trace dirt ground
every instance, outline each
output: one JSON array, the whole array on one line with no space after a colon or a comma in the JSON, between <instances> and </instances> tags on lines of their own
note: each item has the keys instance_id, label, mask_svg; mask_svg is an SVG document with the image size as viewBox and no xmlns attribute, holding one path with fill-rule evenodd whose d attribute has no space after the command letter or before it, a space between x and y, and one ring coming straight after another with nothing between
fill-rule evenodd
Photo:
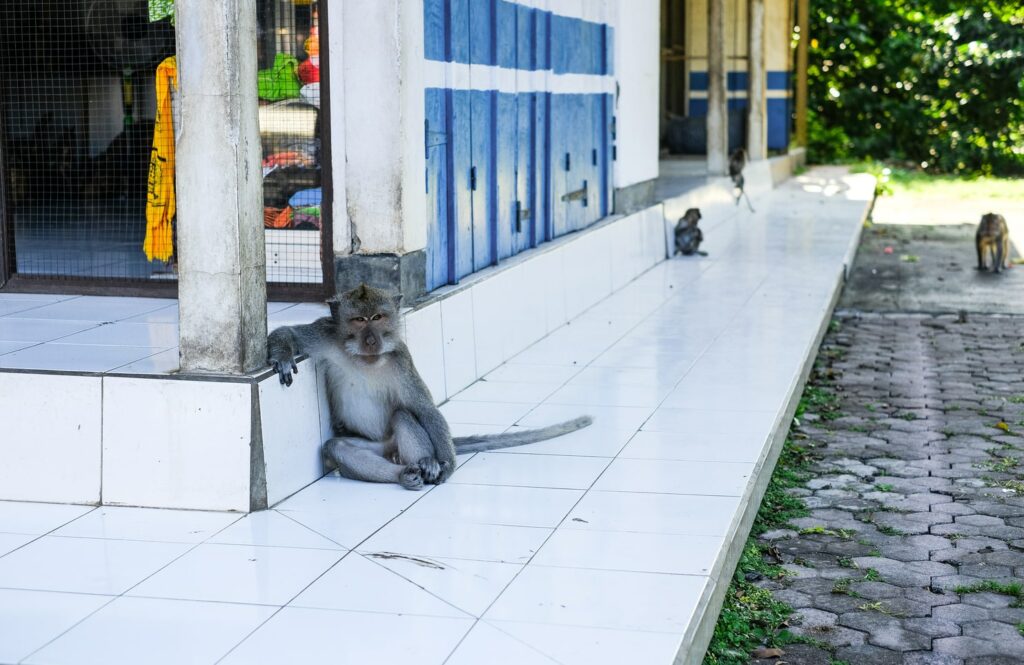
<instances>
[{"instance_id":1,"label":"dirt ground","mask_svg":"<svg viewBox=\"0 0 1024 665\"><path fill-rule=\"evenodd\" d=\"M1011 228L1012 256L1017 259L1024 257L1024 204L1009 201L963 200L942 200L922 201L913 197L879 197L872 212L872 225L864 230L860 248L839 306L840 311L849 310L888 312L954 313L963 310L973 313L1024 314L1024 265L1016 265L1000 274L977 271L974 238L977 221L985 211L998 210L1006 217Z\"/></svg>"}]
</instances>

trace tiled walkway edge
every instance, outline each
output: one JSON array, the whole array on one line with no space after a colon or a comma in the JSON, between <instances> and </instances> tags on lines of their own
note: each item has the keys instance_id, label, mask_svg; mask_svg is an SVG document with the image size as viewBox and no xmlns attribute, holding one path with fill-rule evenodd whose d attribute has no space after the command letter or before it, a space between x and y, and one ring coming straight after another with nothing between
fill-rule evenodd
<instances>
[{"instance_id":1,"label":"tiled walkway edge","mask_svg":"<svg viewBox=\"0 0 1024 665\"><path fill-rule=\"evenodd\" d=\"M695 612L695 620L691 622L684 637L674 665L700 665L710 642L731 580L745 546L765 492L784 444L806 383L813 368L818 349L830 325L832 312L839 300L848 270L859 242L864 223L871 207L866 205L841 276L837 280L828 310L829 314L823 317L799 374L799 378L788 395L786 407L779 417L763 456L756 466L750 483L741 501L743 508L726 537L727 546L722 550L711 573L712 584L707 586Z\"/></svg>"}]
</instances>

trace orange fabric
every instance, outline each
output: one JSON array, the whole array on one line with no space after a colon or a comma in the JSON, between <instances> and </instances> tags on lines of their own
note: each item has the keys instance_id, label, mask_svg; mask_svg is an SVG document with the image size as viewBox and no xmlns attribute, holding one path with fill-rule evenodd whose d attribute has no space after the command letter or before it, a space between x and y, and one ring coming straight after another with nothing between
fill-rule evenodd
<instances>
[{"instance_id":1,"label":"orange fabric","mask_svg":"<svg viewBox=\"0 0 1024 665\"><path fill-rule=\"evenodd\" d=\"M266 229L267 228L283 229L292 227L294 212L292 208L288 207L283 209L269 208L265 208L264 219Z\"/></svg>"},{"instance_id":2,"label":"orange fabric","mask_svg":"<svg viewBox=\"0 0 1024 665\"><path fill-rule=\"evenodd\" d=\"M176 209L174 182L175 174L175 156L174 133L171 103L171 86L176 91L178 87L176 59L173 55L161 62L156 71L156 91L157 105L147 189L147 204L146 208L147 228L143 248L149 261L157 260L166 261L174 255L173 236L173 225Z\"/></svg>"}]
</instances>

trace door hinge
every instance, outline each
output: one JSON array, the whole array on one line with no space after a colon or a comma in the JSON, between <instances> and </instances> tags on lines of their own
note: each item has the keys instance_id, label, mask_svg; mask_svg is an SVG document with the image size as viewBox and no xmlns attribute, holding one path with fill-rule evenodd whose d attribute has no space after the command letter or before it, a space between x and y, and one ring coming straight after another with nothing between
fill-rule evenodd
<instances>
[{"instance_id":1,"label":"door hinge","mask_svg":"<svg viewBox=\"0 0 1024 665\"><path fill-rule=\"evenodd\" d=\"M477 188L477 183L476 168L474 165L470 170L470 187L471 191L475 191Z\"/></svg>"},{"instance_id":2,"label":"door hinge","mask_svg":"<svg viewBox=\"0 0 1024 665\"><path fill-rule=\"evenodd\" d=\"M570 153L567 152L565 155L564 167L566 171L570 171L571 169L571 157Z\"/></svg>"},{"instance_id":3,"label":"door hinge","mask_svg":"<svg viewBox=\"0 0 1024 665\"><path fill-rule=\"evenodd\" d=\"M595 149L592 149L592 165L596 166L598 163L598 151L595 147Z\"/></svg>"}]
</instances>

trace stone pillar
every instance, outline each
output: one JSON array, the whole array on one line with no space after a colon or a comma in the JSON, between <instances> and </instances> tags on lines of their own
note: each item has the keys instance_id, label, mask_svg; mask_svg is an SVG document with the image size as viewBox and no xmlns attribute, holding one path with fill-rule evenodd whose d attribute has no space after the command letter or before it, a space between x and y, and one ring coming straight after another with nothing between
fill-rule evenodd
<instances>
[{"instance_id":1,"label":"stone pillar","mask_svg":"<svg viewBox=\"0 0 1024 665\"><path fill-rule=\"evenodd\" d=\"M748 44L748 106L747 129L747 151L750 160L764 160L767 156L766 93L767 89L766 76L765 32L765 0L748 0L748 17L749 21Z\"/></svg>"},{"instance_id":2,"label":"stone pillar","mask_svg":"<svg viewBox=\"0 0 1024 665\"><path fill-rule=\"evenodd\" d=\"M796 143L802 147L806 147L807 143L808 83L808 45L810 37L809 22L809 0L797 0L797 24L799 28L799 39L797 44L796 63L796 84L795 89Z\"/></svg>"},{"instance_id":3,"label":"stone pillar","mask_svg":"<svg viewBox=\"0 0 1024 665\"><path fill-rule=\"evenodd\" d=\"M335 90L343 80L343 96L335 102L344 102L346 167L345 183L351 247L334 247L337 253L350 255L337 258L336 285L341 291L362 281L402 292L408 304L425 290L426 205L425 182L423 4L391 0L346 0L339 8L342 14L344 78L335 75Z\"/></svg>"},{"instance_id":4,"label":"stone pillar","mask_svg":"<svg viewBox=\"0 0 1024 665\"><path fill-rule=\"evenodd\" d=\"M256 7L250 0L176 0L177 55L181 125L176 140L177 237L179 277L180 368L186 372L244 373L265 365L267 337L265 247L263 226L261 152L257 112Z\"/></svg>"},{"instance_id":5,"label":"stone pillar","mask_svg":"<svg viewBox=\"0 0 1024 665\"><path fill-rule=\"evenodd\" d=\"M707 164L708 172L713 175L725 175L727 166L728 134L726 51L725 30L725 0L708 0L708 106L706 119L707 141Z\"/></svg>"}]
</instances>

